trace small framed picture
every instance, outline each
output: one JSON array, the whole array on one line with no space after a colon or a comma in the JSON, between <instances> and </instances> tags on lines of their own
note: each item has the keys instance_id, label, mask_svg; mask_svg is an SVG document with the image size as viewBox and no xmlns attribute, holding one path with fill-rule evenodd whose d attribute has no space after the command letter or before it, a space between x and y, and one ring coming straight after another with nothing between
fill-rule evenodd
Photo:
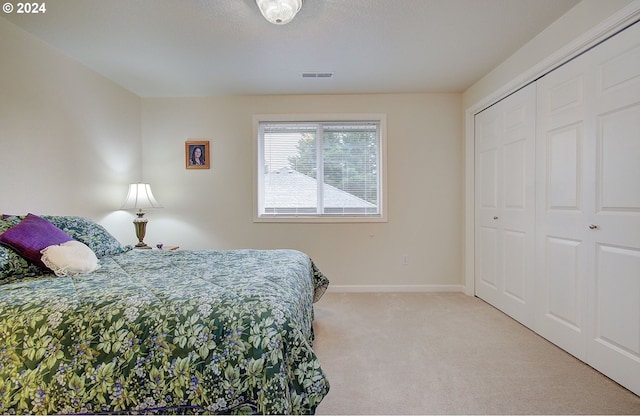
<instances>
[{"instance_id":1,"label":"small framed picture","mask_svg":"<svg viewBox=\"0 0 640 416\"><path fill-rule=\"evenodd\" d=\"M187 169L210 169L210 148L209 141L185 141L185 161Z\"/></svg>"}]
</instances>

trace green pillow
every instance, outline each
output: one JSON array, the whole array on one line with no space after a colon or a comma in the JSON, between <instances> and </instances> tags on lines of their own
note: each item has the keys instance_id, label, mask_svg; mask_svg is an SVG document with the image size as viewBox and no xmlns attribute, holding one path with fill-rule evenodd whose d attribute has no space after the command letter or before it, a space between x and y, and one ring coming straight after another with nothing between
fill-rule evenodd
<instances>
[{"instance_id":1,"label":"green pillow","mask_svg":"<svg viewBox=\"0 0 640 416\"><path fill-rule=\"evenodd\" d=\"M41 217L46 219L76 240L81 242L88 246L95 254L98 258L123 253L132 249L132 246L124 246L112 235L103 227L92 220L88 218L76 216L58 216L42 215Z\"/></svg>"}]
</instances>

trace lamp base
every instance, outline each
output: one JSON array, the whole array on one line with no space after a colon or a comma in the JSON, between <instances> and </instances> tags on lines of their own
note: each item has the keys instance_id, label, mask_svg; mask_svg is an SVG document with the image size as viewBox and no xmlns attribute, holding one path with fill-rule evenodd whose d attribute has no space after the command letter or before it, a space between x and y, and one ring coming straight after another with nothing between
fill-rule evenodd
<instances>
[{"instance_id":1,"label":"lamp base","mask_svg":"<svg viewBox=\"0 0 640 416\"><path fill-rule=\"evenodd\" d=\"M137 217L133 221L136 232L136 235L139 241L134 247L136 249L150 249L153 247L148 246L143 240L145 236L146 232L146 227L148 220L142 216L144 216L144 212L141 209L136 213Z\"/></svg>"}]
</instances>

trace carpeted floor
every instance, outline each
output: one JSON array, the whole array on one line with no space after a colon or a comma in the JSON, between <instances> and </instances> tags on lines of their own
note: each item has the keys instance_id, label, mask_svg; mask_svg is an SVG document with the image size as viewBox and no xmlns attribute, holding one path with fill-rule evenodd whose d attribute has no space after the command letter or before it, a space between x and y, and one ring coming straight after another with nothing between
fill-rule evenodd
<instances>
[{"instance_id":1,"label":"carpeted floor","mask_svg":"<svg viewBox=\"0 0 640 416\"><path fill-rule=\"evenodd\" d=\"M424 414L640 414L640 398L479 299L459 293L342 293L328 292L315 306L315 350L331 384L330 392L317 409L317 414L367 415Z\"/></svg>"}]
</instances>

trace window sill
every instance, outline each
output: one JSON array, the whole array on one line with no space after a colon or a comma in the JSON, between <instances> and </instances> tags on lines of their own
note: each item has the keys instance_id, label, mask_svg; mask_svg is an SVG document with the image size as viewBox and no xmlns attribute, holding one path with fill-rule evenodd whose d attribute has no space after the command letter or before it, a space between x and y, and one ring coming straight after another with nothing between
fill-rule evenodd
<instances>
[{"instance_id":1,"label":"window sill","mask_svg":"<svg viewBox=\"0 0 640 416\"><path fill-rule=\"evenodd\" d=\"M273 217L268 216L264 217L254 217L253 223L384 223L388 222L387 218L383 216L377 217L352 217L342 216L338 217L326 216L271 216Z\"/></svg>"}]
</instances>

